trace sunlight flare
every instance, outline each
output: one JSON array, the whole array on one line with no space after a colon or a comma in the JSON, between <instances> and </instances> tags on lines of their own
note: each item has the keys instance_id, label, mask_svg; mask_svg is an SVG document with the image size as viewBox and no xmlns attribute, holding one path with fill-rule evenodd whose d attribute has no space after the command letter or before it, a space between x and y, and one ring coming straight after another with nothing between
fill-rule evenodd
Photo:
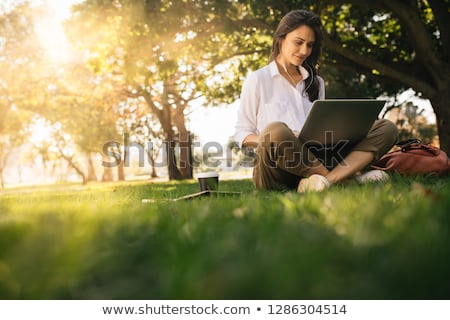
<instances>
[{"instance_id":1,"label":"sunlight flare","mask_svg":"<svg viewBox=\"0 0 450 320\"><path fill-rule=\"evenodd\" d=\"M79 0L65 0L63 1L51 0L45 1L35 1L36 4L42 4L47 8L47 12L42 16L36 18L35 25L35 29L39 39L49 58L53 62L60 63L70 61L73 57L73 52L70 44L64 32L63 25L63 21L70 16L70 7L74 4L81 1Z\"/></svg>"}]
</instances>

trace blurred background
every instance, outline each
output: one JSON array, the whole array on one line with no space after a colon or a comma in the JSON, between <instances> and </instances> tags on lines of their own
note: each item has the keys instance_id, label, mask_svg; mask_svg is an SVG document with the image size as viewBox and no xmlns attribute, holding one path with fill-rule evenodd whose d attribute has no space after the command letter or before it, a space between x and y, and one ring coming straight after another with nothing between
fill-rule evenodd
<instances>
[{"instance_id":1,"label":"blurred background","mask_svg":"<svg viewBox=\"0 0 450 320\"><path fill-rule=\"evenodd\" d=\"M84 0L28 0L8 0L0 2L0 180L2 188L51 183L153 179L191 179L196 172L210 170L236 172L237 176L249 174L248 163L232 138L242 82L251 71L267 64L273 33L280 18L292 9L307 9L316 12L322 19L326 36L319 70L326 83L327 98L381 98L389 100L381 116L396 122L400 132L400 139L416 137L450 152L450 106L450 0L331 1L225 0Z\"/></svg>"}]
</instances>

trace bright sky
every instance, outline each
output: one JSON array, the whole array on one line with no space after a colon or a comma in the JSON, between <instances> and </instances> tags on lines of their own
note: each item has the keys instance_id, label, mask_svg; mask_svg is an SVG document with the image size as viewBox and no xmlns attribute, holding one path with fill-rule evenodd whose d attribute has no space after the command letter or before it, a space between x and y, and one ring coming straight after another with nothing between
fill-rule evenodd
<instances>
[{"instance_id":1,"label":"bright sky","mask_svg":"<svg viewBox=\"0 0 450 320\"><path fill-rule=\"evenodd\" d=\"M39 3L45 3L45 2L54 10L55 14L55 18L58 20L62 20L70 16L70 6L76 3L82 2L82 0L34 0L34 2Z\"/></svg>"},{"instance_id":2,"label":"bright sky","mask_svg":"<svg viewBox=\"0 0 450 320\"><path fill-rule=\"evenodd\" d=\"M47 49L50 59L56 62L63 62L71 59L73 53L70 47L70 45L63 31L62 25L62 21L70 16L70 9L71 5L81 1L79 0L64 0L60 1L56 0L34 0L33 2L37 4L43 3L47 3L51 9L52 13L47 19L43 19L36 21L36 27L41 41Z\"/></svg>"},{"instance_id":3,"label":"bright sky","mask_svg":"<svg viewBox=\"0 0 450 320\"><path fill-rule=\"evenodd\" d=\"M191 113L189 122L188 123L188 128L197 135L199 136L202 144L209 142L218 142L221 144L226 144L231 136L234 134L234 129L237 118L237 111L239 106L238 102L233 104L217 107L210 107L206 108L202 107L197 108Z\"/></svg>"}]
</instances>

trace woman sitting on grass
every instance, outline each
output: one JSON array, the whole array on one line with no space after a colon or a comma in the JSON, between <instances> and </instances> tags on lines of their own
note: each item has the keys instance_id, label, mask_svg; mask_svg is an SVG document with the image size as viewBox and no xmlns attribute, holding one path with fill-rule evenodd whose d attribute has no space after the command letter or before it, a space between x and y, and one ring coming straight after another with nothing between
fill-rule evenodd
<instances>
[{"instance_id":1,"label":"woman sitting on grass","mask_svg":"<svg viewBox=\"0 0 450 320\"><path fill-rule=\"evenodd\" d=\"M250 74L244 83L241 95L241 103L237 121L235 137L241 147L256 147L256 156L253 177L254 183L257 189L277 190L295 189L299 192L324 190L331 185L353 176L360 182L380 180L385 180L388 176L383 171L373 170L361 175L356 175L362 170L389 150L397 140L397 129L393 123L384 119L376 121L365 138L342 155L343 160L329 170L305 146L297 137L314 101L325 98L325 88L323 79L319 76L316 67L320 56L323 38L320 19L310 11L296 10L290 12L282 18L274 34L272 50L268 65Z\"/></svg>"}]
</instances>

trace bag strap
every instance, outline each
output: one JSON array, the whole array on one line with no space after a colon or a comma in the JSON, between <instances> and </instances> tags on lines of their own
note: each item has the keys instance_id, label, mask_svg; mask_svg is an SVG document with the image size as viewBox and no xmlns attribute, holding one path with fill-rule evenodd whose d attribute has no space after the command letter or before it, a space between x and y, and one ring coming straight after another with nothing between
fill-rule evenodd
<instances>
[{"instance_id":1,"label":"bag strap","mask_svg":"<svg viewBox=\"0 0 450 320\"><path fill-rule=\"evenodd\" d=\"M420 149L426 151L435 156L437 156L441 151L437 148L433 146L425 144L423 144L421 140L416 138L412 138L410 139L404 140L397 143L396 144L401 150L402 152L406 152L410 150L417 149L415 150Z\"/></svg>"},{"instance_id":2,"label":"bag strap","mask_svg":"<svg viewBox=\"0 0 450 320\"><path fill-rule=\"evenodd\" d=\"M396 147L397 146L403 149L409 149L407 148L413 145L418 145L422 143L420 139L414 138L410 138L410 139L399 141L401 142L396 143Z\"/></svg>"}]
</instances>

